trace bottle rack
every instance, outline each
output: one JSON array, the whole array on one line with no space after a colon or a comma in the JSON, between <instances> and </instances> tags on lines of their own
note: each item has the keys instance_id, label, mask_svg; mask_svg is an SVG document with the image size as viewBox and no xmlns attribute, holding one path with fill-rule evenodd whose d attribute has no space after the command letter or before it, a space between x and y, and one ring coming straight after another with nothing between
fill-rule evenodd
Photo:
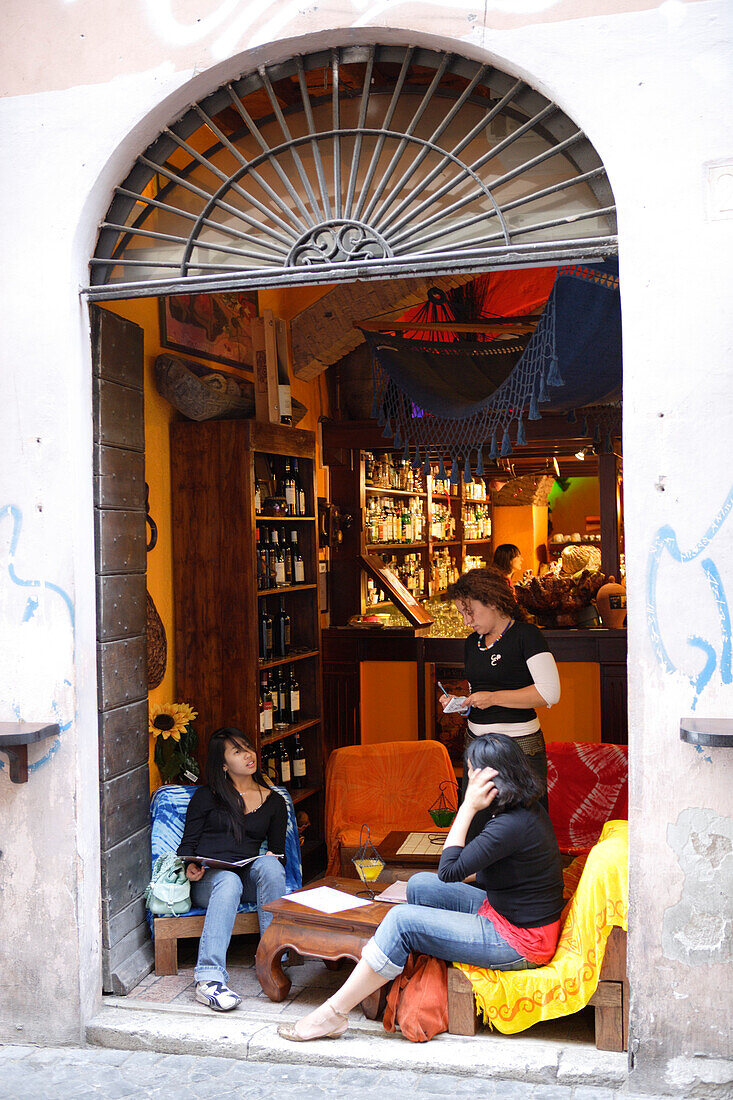
<instances>
[{"instance_id":1,"label":"bottle rack","mask_svg":"<svg viewBox=\"0 0 733 1100\"><path fill-rule=\"evenodd\" d=\"M230 725L241 729L256 743L260 757L281 744L293 745L296 733L305 753L306 779L302 788L286 782L297 811L303 809L311 820L303 849L304 874L318 870L323 858L323 753L320 621L317 580L318 576L317 501L314 434L300 429L247 420L175 423L171 427L171 442L177 695L198 710L199 758L203 766L209 737L216 728ZM262 672L276 680L280 671L294 674L299 686L300 706L297 720L279 729L262 730L260 686ZM261 548L265 541L271 544L273 530L290 540L294 530L303 564L303 582L279 584L262 572ZM264 515L256 510L256 500L262 510L266 497L280 498L278 474L295 458L303 495L298 515ZM260 610L274 616L281 602L290 620L291 643L285 656L259 654Z\"/></svg>"},{"instance_id":2,"label":"bottle rack","mask_svg":"<svg viewBox=\"0 0 733 1100\"><path fill-rule=\"evenodd\" d=\"M379 555L386 561L392 560L392 569L418 600L439 595L449 581L452 567L456 575L482 560L488 565L492 559L491 508L481 482L452 484L438 481L435 476L437 465L433 463L433 472L426 478L410 469L390 452L362 452L358 466L361 513L363 518L361 540L362 552ZM380 598L373 581L362 575L361 586L361 613L379 609L387 602ZM390 540L389 536L397 529L400 536L414 532L415 524L404 519L406 509L413 516L421 516L417 524L420 536L417 540L400 537ZM379 510L388 516L379 534L386 533L386 537L376 538L374 518ZM408 578L403 568L404 562L411 566ZM446 462L446 473L450 478L450 463Z\"/></svg>"}]
</instances>

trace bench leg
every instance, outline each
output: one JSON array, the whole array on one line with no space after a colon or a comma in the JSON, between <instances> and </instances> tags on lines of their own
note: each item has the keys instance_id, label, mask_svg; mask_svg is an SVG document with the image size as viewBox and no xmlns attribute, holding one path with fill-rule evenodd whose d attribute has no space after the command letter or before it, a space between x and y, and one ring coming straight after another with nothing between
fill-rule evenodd
<instances>
[{"instance_id":1,"label":"bench leg","mask_svg":"<svg viewBox=\"0 0 733 1100\"><path fill-rule=\"evenodd\" d=\"M452 1034L467 1035L474 1036L478 1029L478 1020L475 1007L473 988L469 979L464 972L456 968L449 966L447 972L448 1000L448 1031Z\"/></svg>"},{"instance_id":2,"label":"bench leg","mask_svg":"<svg viewBox=\"0 0 733 1100\"><path fill-rule=\"evenodd\" d=\"M156 976L176 975L178 973L177 956L177 938L163 938L160 934L155 937L155 970Z\"/></svg>"}]
</instances>

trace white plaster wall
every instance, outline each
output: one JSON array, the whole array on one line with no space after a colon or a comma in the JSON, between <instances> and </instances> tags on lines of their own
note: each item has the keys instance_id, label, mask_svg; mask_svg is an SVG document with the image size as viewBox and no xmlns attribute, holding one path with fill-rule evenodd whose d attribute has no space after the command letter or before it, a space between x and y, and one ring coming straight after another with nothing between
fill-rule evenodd
<instances>
[{"instance_id":1,"label":"white plaster wall","mask_svg":"<svg viewBox=\"0 0 733 1100\"><path fill-rule=\"evenodd\" d=\"M724 585L733 593L733 517L727 518L703 555L682 565L661 554L656 594L648 588L647 569L658 529L671 524L683 551L695 545L727 498L733 479L725 441L731 439L731 220L711 220L705 204L705 163L733 157L730 112L731 43L728 8L722 1L647 3L565 2L384 4L340 0L309 7L239 3L125 4L126 22L115 23L116 5L70 5L43 4L46 37L27 46L32 55L54 46L55 66L43 68L18 51L3 71L9 96L0 106L5 254L13 258L3 271L5 336L0 398L8 427L0 440L0 556L6 553L9 518L1 511L7 502L23 510L24 526L16 557L17 575L51 581L69 592L76 612L75 657L68 623L50 595L26 624L23 598L0 557L1 717L45 718L52 703L74 720L52 760L16 789L0 774L2 916L5 934L0 965L39 991L38 1007L19 997L0 1004L0 1036L69 1038L78 1033L99 995L97 790L92 529L90 360L85 318L76 294L112 189L162 126L197 98L252 64L327 43L392 40L450 46L526 77L584 127L606 164L619 206L625 357L625 489L629 595L632 876L631 968L637 1082L714 1097L720 1060L731 1047L720 999L733 984L716 924L723 907L715 891L728 867L725 825L733 767L724 749L700 754L678 742L679 718L692 712L691 676L715 661L695 713L701 716L733 712L721 623L701 561L713 560ZM649 600L656 604L668 668L661 663L649 632ZM9 4L10 20L30 5ZM43 929L42 943L28 929Z\"/></svg>"}]
</instances>

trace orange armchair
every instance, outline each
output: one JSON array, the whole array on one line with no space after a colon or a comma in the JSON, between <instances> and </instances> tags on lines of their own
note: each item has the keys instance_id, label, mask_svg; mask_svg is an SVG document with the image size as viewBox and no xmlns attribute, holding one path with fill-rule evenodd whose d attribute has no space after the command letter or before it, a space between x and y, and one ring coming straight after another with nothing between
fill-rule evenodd
<instances>
[{"instance_id":1,"label":"orange armchair","mask_svg":"<svg viewBox=\"0 0 733 1100\"><path fill-rule=\"evenodd\" d=\"M369 825L372 841L377 847L392 830L435 831L435 826L428 811L439 795L440 784L446 780L455 782L455 774L446 748L438 740L402 741L371 745L351 746L334 751L329 758L326 773L326 838L328 849L328 874L341 874L341 849L358 847L360 829L363 824Z\"/></svg>"}]
</instances>

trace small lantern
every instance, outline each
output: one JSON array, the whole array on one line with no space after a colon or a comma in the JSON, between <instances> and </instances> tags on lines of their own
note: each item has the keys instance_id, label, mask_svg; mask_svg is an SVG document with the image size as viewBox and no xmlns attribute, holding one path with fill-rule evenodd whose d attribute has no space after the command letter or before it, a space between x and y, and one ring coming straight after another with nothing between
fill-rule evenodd
<instances>
[{"instance_id":1,"label":"small lantern","mask_svg":"<svg viewBox=\"0 0 733 1100\"><path fill-rule=\"evenodd\" d=\"M438 797L429 809L429 813L435 825L442 828L448 827L452 824L457 812L457 800L458 786L449 780L444 780L440 785Z\"/></svg>"},{"instance_id":2,"label":"small lantern","mask_svg":"<svg viewBox=\"0 0 733 1100\"><path fill-rule=\"evenodd\" d=\"M365 824L361 828L359 842L361 846L352 860L354 866L360 879L367 888L366 891L359 891L358 896L364 896L372 900L376 898L370 884L376 882L384 869L385 863L371 842L369 826ZM366 830L366 840L362 839Z\"/></svg>"}]
</instances>

